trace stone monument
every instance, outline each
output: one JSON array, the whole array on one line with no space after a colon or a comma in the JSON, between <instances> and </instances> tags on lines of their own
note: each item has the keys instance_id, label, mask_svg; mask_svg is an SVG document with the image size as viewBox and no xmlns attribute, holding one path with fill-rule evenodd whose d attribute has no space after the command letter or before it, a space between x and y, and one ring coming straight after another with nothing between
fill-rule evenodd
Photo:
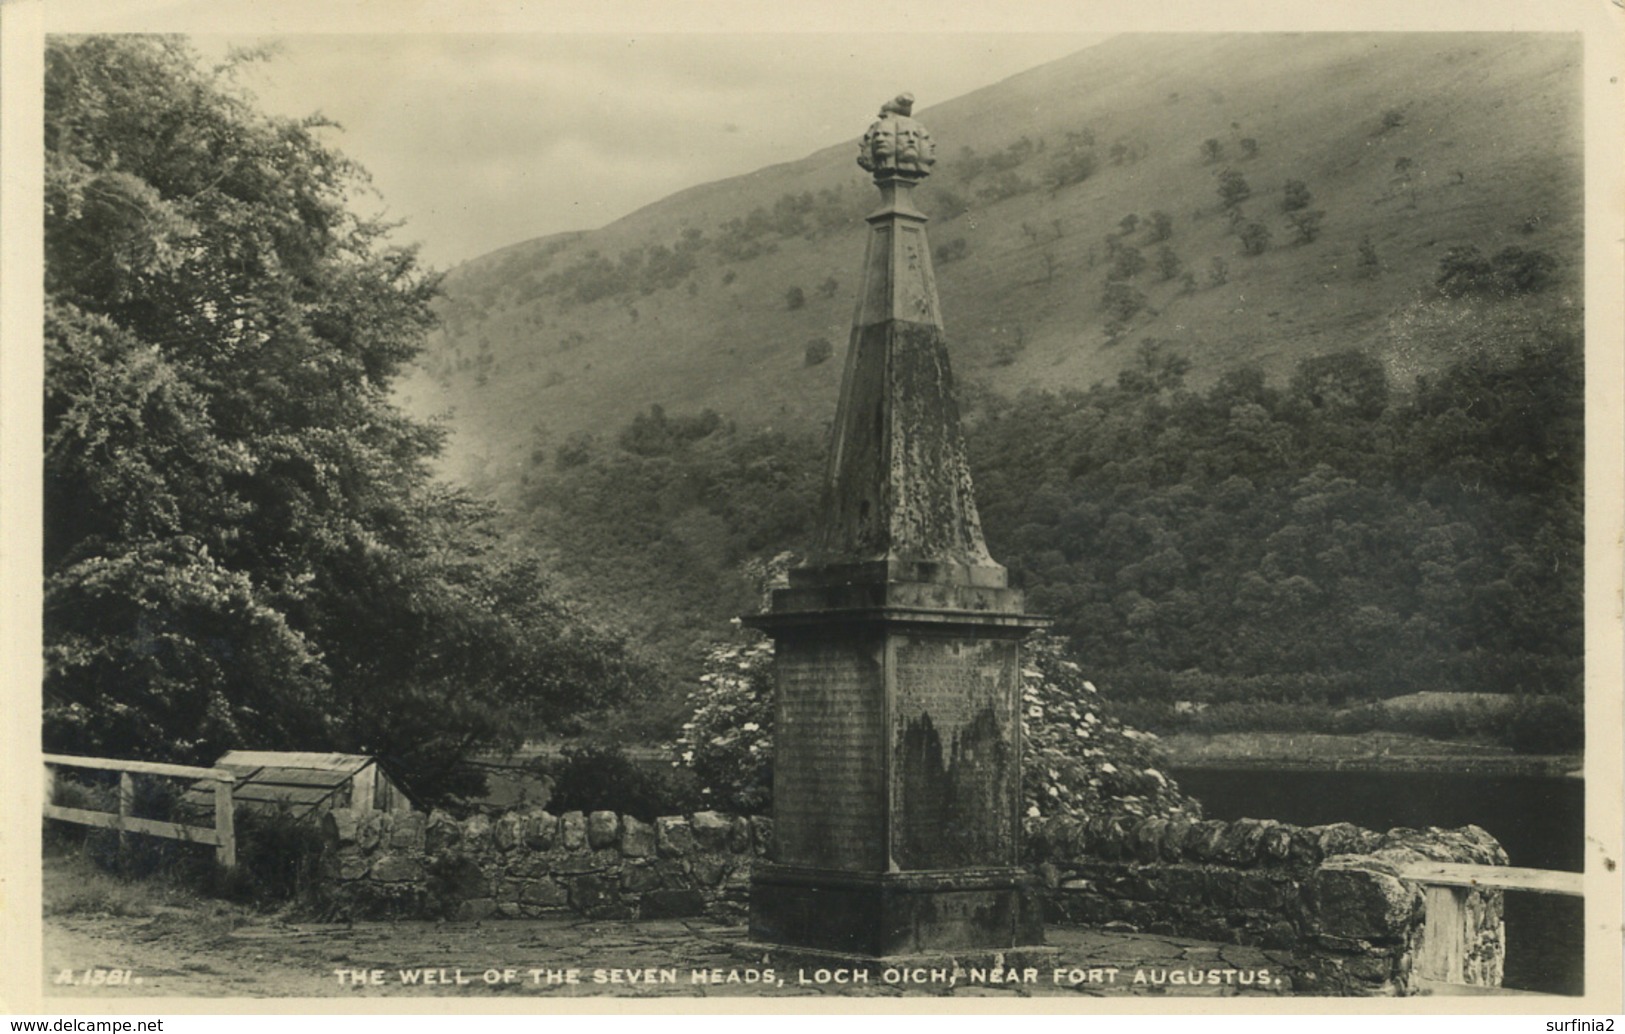
<instances>
[{"instance_id":1,"label":"stone monument","mask_svg":"<svg viewBox=\"0 0 1625 1034\"><path fill-rule=\"evenodd\" d=\"M933 143L906 94L887 104L861 141L858 160L879 187L882 205L871 215L864 269L831 441L817 546L808 563L790 572L788 587L774 591L769 612L750 621L774 637L777 687L774 786L775 850L751 877L750 934L753 943L877 958L1005 949L1043 943L1038 898L1019 866L1021 804L1020 639L1042 622L1023 613L1023 599L985 548L965 457L925 226L910 194L934 165Z\"/></svg>"}]
</instances>

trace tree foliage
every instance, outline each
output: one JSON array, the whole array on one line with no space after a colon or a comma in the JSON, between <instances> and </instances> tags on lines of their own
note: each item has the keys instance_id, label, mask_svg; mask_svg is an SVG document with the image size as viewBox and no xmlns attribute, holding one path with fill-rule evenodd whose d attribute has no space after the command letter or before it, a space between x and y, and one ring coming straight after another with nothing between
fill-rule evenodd
<instances>
[{"instance_id":1,"label":"tree foliage","mask_svg":"<svg viewBox=\"0 0 1625 1034\"><path fill-rule=\"evenodd\" d=\"M265 118L230 82L230 67L205 74L182 41L157 36L52 38L46 64L45 739L54 750L207 762L229 747L357 750L382 756L411 787L428 796L471 786L460 763L472 748L512 741L533 723L559 727L584 708L631 692L638 670L617 639L593 631L544 587L534 560L505 548L481 505L432 485L427 465L440 446L440 431L408 420L389 403L389 386L430 325L436 278L419 271L412 251L389 245L387 224L356 216L350 202L366 187L365 173L319 140L325 121Z\"/></svg>"}]
</instances>

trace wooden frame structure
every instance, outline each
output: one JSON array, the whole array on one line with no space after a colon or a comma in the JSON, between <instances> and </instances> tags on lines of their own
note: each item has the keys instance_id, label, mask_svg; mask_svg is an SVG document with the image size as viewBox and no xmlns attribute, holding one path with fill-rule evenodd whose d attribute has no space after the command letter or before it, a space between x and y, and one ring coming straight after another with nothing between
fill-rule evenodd
<instances>
[{"instance_id":1,"label":"wooden frame structure","mask_svg":"<svg viewBox=\"0 0 1625 1034\"><path fill-rule=\"evenodd\" d=\"M1467 895L1476 890L1515 891L1583 897L1584 876L1580 873L1514 867L1435 862L1410 863L1399 868L1399 879L1421 886L1426 897L1425 924L1415 963L1417 975L1430 993L1460 993L1468 987L1462 979L1469 945L1475 933L1470 928ZM1469 993L1479 993L1488 989L1472 987Z\"/></svg>"},{"instance_id":2,"label":"wooden frame structure","mask_svg":"<svg viewBox=\"0 0 1625 1034\"><path fill-rule=\"evenodd\" d=\"M46 754L47 790L44 816L60 821L209 845L215 847L217 860L224 869L233 869L236 863L233 790L237 776L225 769L87 757ZM214 826L197 826L140 818L132 815L135 774L163 776L175 778L212 780L214 787ZM53 766L120 772L118 813L64 807L50 803L49 789L54 782Z\"/></svg>"}]
</instances>

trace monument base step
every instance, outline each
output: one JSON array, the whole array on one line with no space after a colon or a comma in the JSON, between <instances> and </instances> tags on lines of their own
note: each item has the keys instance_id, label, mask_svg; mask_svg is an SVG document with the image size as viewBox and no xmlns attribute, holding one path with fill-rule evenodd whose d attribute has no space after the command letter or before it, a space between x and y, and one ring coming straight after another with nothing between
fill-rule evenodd
<instances>
[{"instance_id":1,"label":"monument base step","mask_svg":"<svg viewBox=\"0 0 1625 1034\"><path fill-rule=\"evenodd\" d=\"M967 952L1003 952L1044 943L1041 896L1034 877L1017 868L873 874L839 873L765 864L752 873L749 940L785 950L806 950L873 959L948 957Z\"/></svg>"}]
</instances>

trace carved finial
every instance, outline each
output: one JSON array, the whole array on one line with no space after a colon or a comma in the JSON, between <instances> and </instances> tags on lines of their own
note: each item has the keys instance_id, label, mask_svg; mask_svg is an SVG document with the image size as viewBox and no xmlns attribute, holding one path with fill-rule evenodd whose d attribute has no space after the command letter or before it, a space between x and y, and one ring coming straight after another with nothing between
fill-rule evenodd
<instances>
[{"instance_id":1,"label":"carved finial","mask_svg":"<svg viewBox=\"0 0 1625 1034\"><path fill-rule=\"evenodd\" d=\"M913 95L905 92L882 105L878 118L870 127L860 142L858 165L873 174L877 182L890 179L918 180L927 177L934 162L934 144L924 126L912 117Z\"/></svg>"}]
</instances>

